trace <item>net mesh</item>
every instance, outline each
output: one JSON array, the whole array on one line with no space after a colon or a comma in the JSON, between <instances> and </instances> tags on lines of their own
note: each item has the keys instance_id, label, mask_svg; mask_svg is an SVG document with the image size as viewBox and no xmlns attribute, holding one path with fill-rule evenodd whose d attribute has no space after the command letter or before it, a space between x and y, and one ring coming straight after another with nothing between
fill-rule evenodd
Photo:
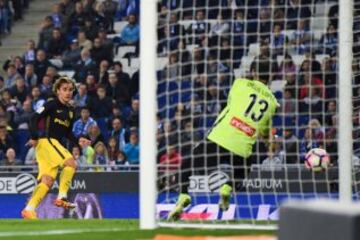
<instances>
[{"instance_id":1,"label":"net mesh","mask_svg":"<svg viewBox=\"0 0 360 240\"><path fill-rule=\"evenodd\" d=\"M182 164L190 162L189 169L191 176L188 181L192 202L182 215L181 220L199 223L210 222L232 223L269 224L278 219L278 208L283 201L290 198L305 199L319 197L336 198L338 193L337 145L338 71L338 1L282 0L203 0L199 1L167 0L158 3L158 135L158 193L157 216L160 221L165 220L169 211L173 208L182 185ZM237 180L237 186L231 200L230 209L222 212L217 205L219 188L232 174L236 157L216 148L209 150L206 144L202 151L193 150L203 143L217 116L226 105L228 94L235 79L244 78L251 79L250 67L256 60L271 60L269 75L271 80L269 86L281 105L273 118L273 146L270 150L263 140L259 139L254 146L252 155L244 164L244 176ZM359 60L360 56L360 2L355 0L354 17L354 80L354 178L355 194L359 189L358 173L360 146L357 142L359 138L360 82ZM332 160L328 169L317 172L304 168L305 154L312 148L325 148ZM215 165L209 164L206 159L210 159L218 157ZM197 155L201 155L206 160L199 164Z\"/></svg>"}]
</instances>

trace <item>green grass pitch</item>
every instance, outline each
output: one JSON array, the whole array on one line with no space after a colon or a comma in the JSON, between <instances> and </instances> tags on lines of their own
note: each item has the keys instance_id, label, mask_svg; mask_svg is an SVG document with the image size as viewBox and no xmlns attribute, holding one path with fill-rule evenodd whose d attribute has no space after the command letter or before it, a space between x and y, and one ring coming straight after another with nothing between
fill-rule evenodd
<instances>
[{"instance_id":1,"label":"green grass pitch","mask_svg":"<svg viewBox=\"0 0 360 240\"><path fill-rule=\"evenodd\" d=\"M41 240L53 240L57 239L62 240L116 240L148 240L152 239L158 234L166 234L184 236L205 236L258 235L274 235L275 231L259 231L237 230L223 230L209 229L205 230L193 229L178 229L162 228L154 230L140 230L138 226L138 220L70 220L39 220L35 221L15 220L0 220L0 240L6 239L17 240L28 240L32 239Z\"/></svg>"}]
</instances>

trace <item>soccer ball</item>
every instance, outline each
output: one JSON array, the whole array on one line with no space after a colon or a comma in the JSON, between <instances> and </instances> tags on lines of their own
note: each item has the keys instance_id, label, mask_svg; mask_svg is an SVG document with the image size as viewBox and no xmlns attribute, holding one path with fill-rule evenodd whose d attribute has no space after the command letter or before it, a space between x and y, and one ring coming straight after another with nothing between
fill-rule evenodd
<instances>
[{"instance_id":1,"label":"soccer ball","mask_svg":"<svg viewBox=\"0 0 360 240\"><path fill-rule=\"evenodd\" d=\"M305 159L305 166L306 168L311 170L317 172L327 169L327 168L330 163L330 157L326 150L318 148L313 148L315 149L312 149L306 154Z\"/></svg>"}]
</instances>

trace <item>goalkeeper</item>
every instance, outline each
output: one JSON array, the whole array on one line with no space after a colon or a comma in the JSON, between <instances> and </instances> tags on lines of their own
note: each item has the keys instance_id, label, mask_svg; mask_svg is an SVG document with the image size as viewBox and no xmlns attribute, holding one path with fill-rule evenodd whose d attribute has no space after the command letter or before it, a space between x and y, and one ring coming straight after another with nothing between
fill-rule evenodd
<instances>
[{"instance_id":1,"label":"goalkeeper","mask_svg":"<svg viewBox=\"0 0 360 240\"><path fill-rule=\"evenodd\" d=\"M181 177L180 193L175 208L168 214L168 220L175 220L179 219L183 209L191 203L191 199L188 193L189 181L193 169L204 168L204 173L207 174L217 169L220 163L230 163L232 166L231 180L220 187L220 195L219 206L224 212L228 209L230 201L231 193L239 181L246 177L249 162L245 161L252 153L253 146L259 136L265 139L269 139L271 127L271 120L278 106L278 102L267 85L270 79L271 63L267 60L258 60L251 65L251 72L253 80L243 79L236 79L228 95L227 105L222 111L216 120L208 134L207 139L196 146L193 151L193 161L190 159L183 162L181 169Z\"/></svg>"},{"instance_id":2,"label":"goalkeeper","mask_svg":"<svg viewBox=\"0 0 360 240\"><path fill-rule=\"evenodd\" d=\"M56 95L55 99L47 101L43 107L39 108L30 120L30 130L31 138L28 143L35 148L36 158L39 170L38 177L39 184L35 188L32 195L25 208L21 213L22 217L26 219L37 219L36 209L54 183L59 169L61 169L58 199L54 200L54 205L68 209L74 208L75 205L67 200L67 193L70 187L72 179L76 170L76 163L72 155L61 143L64 137L77 144L78 140L80 145L89 145L91 141L82 137L78 139L72 134L72 127L74 120L74 109L70 105L75 87L74 81L66 77L59 77L53 86L53 90ZM42 127L38 126L45 125Z\"/></svg>"}]
</instances>

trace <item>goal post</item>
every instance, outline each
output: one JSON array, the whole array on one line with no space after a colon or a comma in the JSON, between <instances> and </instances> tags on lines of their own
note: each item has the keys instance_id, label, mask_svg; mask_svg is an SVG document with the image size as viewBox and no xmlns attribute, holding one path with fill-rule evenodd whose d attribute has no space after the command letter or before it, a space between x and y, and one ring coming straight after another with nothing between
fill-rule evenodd
<instances>
[{"instance_id":1,"label":"goal post","mask_svg":"<svg viewBox=\"0 0 360 240\"><path fill-rule=\"evenodd\" d=\"M292 199L304 200L314 198L337 198L345 202L351 202L353 180L360 182L353 172L353 116L352 101L354 88L352 71L353 51L353 0L342 0L338 1L280 0L228 1L142 0L140 10L140 176L140 228L151 229L158 227L181 227L256 229L276 229L279 207L285 201ZM228 94L234 81L238 79L251 78L250 68L256 60L267 58L272 64L268 74L272 77L269 86L281 105L273 118L273 147L270 151L260 138L254 146L253 155L244 166L246 173L244 179L239 179L228 210L223 212L218 206L219 187L231 177L233 157L224 162L222 157L215 169L194 161L201 155L205 159L225 154L218 149L214 152L194 151L195 147L202 143L228 100ZM189 160L191 175L188 181L192 204L186 208L179 222L168 222L165 217L175 205L179 190L182 186L180 165ZM305 155L311 148L324 148L330 154L332 165L319 173L305 168Z\"/></svg>"},{"instance_id":2,"label":"goal post","mask_svg":"<svg viewBox=\"0 0 360 240\"><path fill-rule=\"evenodd\" d=\"M339 196L341 201L348 202L352 202L352 173L353 143L353 106L352 102L353 96L353 74L352 70L353 52L353 18L354 4L353 0L340 0L339 3L339 84L339 118L342 118L339 122L339 191Z\"/></svg>"},{"instance_id":3,"label":"goal post","mask_svg":"<svg viewBox=\"0 0 360 240\"><path fill-rule=\"evenodd\" d=\"M157 22L157 0L143 0L140 4L140 91L140 160L140 199L139 203L140 207L140 229L153 229L157 227L155 218L156 212L156 204L157 194L156 181L157 177L156 158L157 153L156 138L156 132L157 128L156 119L157 105L156 90L157 86L156 73L156 61L157 57L156 52L157 38L156 34Z\"/></svg>"}]
</instances>

